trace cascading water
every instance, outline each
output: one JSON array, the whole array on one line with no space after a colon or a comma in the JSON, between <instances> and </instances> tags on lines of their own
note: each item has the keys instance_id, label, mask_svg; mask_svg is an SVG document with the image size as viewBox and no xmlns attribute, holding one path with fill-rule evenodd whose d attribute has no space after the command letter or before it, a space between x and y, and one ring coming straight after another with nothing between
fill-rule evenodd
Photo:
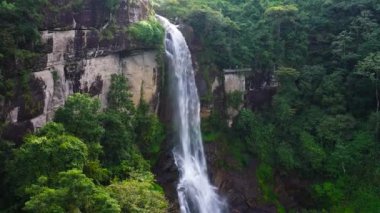
<instances>
[{"instance_id":1,"label":"cascading water","mask_svg":"<svg viewBox=\"0 0 380 213\"><path fill-rule=\"evenodd\" d=\"M181 32L165 18L158 16L157 17L166 30L165 46L169 69L169 82L172 98L174 122L179 143L173 151L175 162L179 170L180 176L179 182L177 188L181 213L221 213L227 211L226 204L218 195L215 187L211 185L207 173L207 167L203 147L200 128L200 103L195 82L194 71L192 66L191 55L185 40Z\"/></svg>"}]
</instances>

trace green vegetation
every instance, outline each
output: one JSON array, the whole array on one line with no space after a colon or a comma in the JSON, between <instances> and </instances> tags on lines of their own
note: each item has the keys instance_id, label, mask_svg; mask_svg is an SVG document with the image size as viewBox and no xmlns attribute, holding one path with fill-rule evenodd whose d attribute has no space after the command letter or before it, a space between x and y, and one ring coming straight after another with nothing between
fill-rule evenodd
<instances>
[{"instance_id":1,"label":"green vegetation","mask_svg":"<svg viewBox=\"0 0 380 213\"><path fill-rule=\"evenodd\" d=\"M280 177L296 175L309 183L304 197L311 197L312 201L308 201L308 205L299 207L296 211L303 207L305 211L328 212L379 212L380 195L379 180L380 165L377 160L380 155L379 134L380 129L379 99L380 3L375 0L357 0L353 1L331 0L304 1L298 0L275 0L253 1L231 0L212 0L208 1L194 0L184 1L180 0L166 1L156 1L156 9L158 13L191 26L194 32L192 40L202 76L209 76L211 66L213 76L222 77L222 68L239 67L251 67L253 71L252 76L261 75L274 76L279 85L271 104L254 111L247 109L242 110L229 131L208 124L213 118L206 120L202 127L206 139L222 142L224 137L229 139L228 151L244 166L247 158L259 158L261 165L257 174L265 201L274 204L280 209L278 198L273 192L274 187L273 176ZM216 106L213 114L217 113L222 114L216 119L220 123L224 122L223 110L218 112L222 106ZM234 105L236 98L232 95L226 95L226 105ZM224 136L216 136L224 131Z\"/></svg>"},{"instance_id":2,"label":"green vegetation","mask_svg":"<svg viewBox=\"0 0 380 213\"><path fill-rule=\"evenodd\" d=\"M158 47L162 46L164 37L164 30L162 26L160 24L154 17L151 17L147 20L143 20L133 24L128 28L128 32L132 35L133 38L140 42L144 44L153 46Z\"/></svg>"},{"instance_id":3,"label":"green vegetation","mask_svg":"<svg viewBox=\"0 0 380 213\"><path fill-rule=\"evenodd\" d=\"M50 187L48 185L49 180L44 175L37 179L37 183L26 189L27 193L31 195L30 199L25 204L24 210L31 212L88 212L86 213L95 212L111 212L115 213L120 212L120 207L116 200L111 198L109 194L101 187L94 184L92 180L84 175L79 169L74 169L58 173L58 177L53 179Z\"/></svg>"},{"instance_id":4,"label":"green vegetation","mask_svg":"<svg viewBox=\"0 0 380 213\"><path fill-rule=\"evenodd\" d=\"M258 168L256 172L257 177L258 179L259 185L262 191L262 196L263 202L274 204L277 208L278 212L282 213L286 212L284 208L279 202L277 197L275 193L274 194L274 189L273 170L269 165L261 164Z\"/></svg>"},{"instance_id":5,"label":"green vegetation","mask_svg":"<svg viewBox=\"0 0 380 213\"><path fill-rule=\"evenodd\" d=\"M0 0L0 37L2 38L0 42L0 124L5 120L5 113L9 106L10 102L14 96L17 88L22 88L22 94L27 94L29 91L28 81L23 80L28 78L30 71L39 55L36 51L40 45L40 35L38 29L40 25L42 16L40 12L43 7L47 5L47 0L38 0L34 1L28 0L16 0L10 1ZM30 96L24 95L28 102ZM14 65L17 60L17 66Z\"/></svg>"},{"instance_id":6,"label":"green vegetation","mask_svg":"<svg viewBox=\"0 0 380 213\"><path fill-rule=\"evenodd\" d=\"M153 177L148 175L143 177L135 178L111 184L106 188L114 198L118 201L122 209L122 212L141 213L148 213L152 212L163 213L167 212L168 204L162 195L162 189L157 188L153 180ZM138 197L134 195L140 195Z\"/></svg>"},{"instance_id":7,"label":"green vegetation","mask_svg":"<svg viewBox=\"0 0 380 213\"><path fill-rule=\"evenodd\" d=\"M152 212L153 208L160 212L165 212L168 206L162 190L155 184L153 176L150 171L150 165L158 155L161 142L165 136L163 125L147 108L136 110L130 98L127 82L124 77L114 75L108 97L109 109L101 110L99 101L84 94L75 94L69 97L64 106L57 111L54 120L35 133L25 137L22 144L14 144L0 138L0 212L123 212ZM54 5L48 0L0 0L0 135L2 134L7 114L14 107L14 102L22 102L26 116L31 116L39 112L42 106L34 100L31 82L31 74L45 49L41 42L39 29L45 28L41 23L46 12L53 12L52 23L59 19L55 15L59 9L76 12L82 7L84 0L73 0L60 5ZM132 32L143 33L142 42L149 46L157 46L162 44L164 30L153 18L147 21L149 28L132 27ZM111 16L111 23L101 35L109 39L113 37L115 32L124 30L115 25L113 16ZM114 12L119 0L101 0L100 4ZM108 190L119 188L129 190L133 195L120 190ZM58 81L56 71L52 71L54 81ZM140 126L145 124L146 130Z\"/></svg>"},{"instance_id":8,"label":"green vegetation","mask_svg":"<svg viewBox=\"0 0 380 213\"><path fill-rule=\"evenodd\" d=\"M158 157L161 145L165 137L165 133L163 125L160 122L157 116L149 111L149 107L147 103L146 104L142 98L136 112L135 132L137 135L137 139L139 142L139 146L145 156L151 161L152 165L154 165Z\"/></svg>"},{"instance_id":9,"label":"green vegetation","mask_svg":"<svg viewBox=\"0 0 380 213\"><path fill-rule=\"evenodd\" d=\"M163 138L163 128L157 118L147 112L141 113L135 110L130 98L126 79L122 76L113 75L109 95L109 108L102 113L99 101L84 94L75 94L69 97L64 106L57 111L54 121L46 125L35 134L27 136L21 146L12 150L13 146L2 146L0 154L2 162L6 162L5 170L0 173L5 175L3 188L8 196L1 203L1 208L9 212L16 212L22 210L34 212L150 212L155 208L159 212L165 212L168 206L162 190L154 182L154 178L150 171L150 166L141 153L145 153L147 158L151 159L152 149L156 155L159 151L159 145ZM141 125L145 125L146 131L141 131Z\"/></svg>"},{"instance_id":10,"label":"green vegetation","mask_svg":"<svg viewBox=\"0 0 380 213\"><path fill-rule=\"evenodd\" d=\"M207 91L202 99L204 104L214 106L211 116L202 123L203 138L207 143L219 142L228 154L236 159L236 165L227 165L222 158L218 164L231 169L245 169L252 158L258 159L259 163L256 173L262 196L261 202L275 205L280 212L361 212L376 213L380 211L380 95L379 86L380 64L380 4L378 0L255 0L155 0L154 4L158 13L193 27L189 43L199 66L199 75L205 79L207 87L211 88L214 78L223 79L222 68L251 67L253 76L275 76L263 83L278 82L278 88L270 103L259 109L242 109L230 129L226 124L225 113L227 106L237 109L242 104L240 92L224 95L224 103L216 102L211 91ZM114 74L108 97L109 107L101 111L99 101L83 94L76 94L68 98L65 106L58 110L53 121L38 131L25 137L21 145L0 139L0 211L9 212L165 212L168 206L161 189L155 183L149 167L157 161L161 144L166 136L164 127L142 100L136 109L131 101L126 78ZM38 29L41 25L43 12L46 8L54 12L59 8L46 0L0 0L0 134L3 128L7 112L14 107L12 101L23 102L27 116L37 113L42 106L35 102L30 86L30 75L43 50ZM100 32L103 39L112 39L116 33L122 32L131 35L133 40L150 47L162 48L164 30L153 17L134 24L126 29L116 25L115 19L111 17L110 24ZM278 190L282 188L276 180L284 180L294 178L304 181L302 193L296 196L298 206L294 209L284 209ZM62 9L76 11L82 6L83 0L72 0ZM112 11L116 8L117 0L102 1L103 6ZM55 82L58 76L53 72Z\"/></svg>"},{"instance_id":11,"label":"green vegetation","mask_svg":"<svg viewBox=\"0 0 380 213\"><path fill-rule=\"evenodd\" d=\"M119 1L117 0L106 0L101 2L104 4L105 4L106 7L111 10L114 10L119 3Z\"/></svg>"},{"instance_id":12,"label":"green vegetation","mask_svg":"<svg viewBox=\"0 0 380 213\"><path fill-rule=\"evenodd\" d=\"M12 178L17 185L23 187L32 183L40 176L56 176L59 172L74 168L81 169L84 167L88 154L87 146L83 142L77 138L66 134L62 124L50 123L43 128L37 135L30 136L25 139L25 143L18 149L14 153L14 158L10 163L9 171ZM53 160L50 156L61 156ZM21 170L16 168L22 168L27 167Z\"/></svg>"},{"instance_id":13,"label":"green vegetation","mask_svg":"<svg viewBox=\"0 0 380 213\"><path fill-rule=\"evenodd\" d=\"M235 91L231 93L228 93L227 96L227 106L231 107L235 109L239 110L239 108L243 103L243 92L239 91Z\"/></svg>"}]
</instances>

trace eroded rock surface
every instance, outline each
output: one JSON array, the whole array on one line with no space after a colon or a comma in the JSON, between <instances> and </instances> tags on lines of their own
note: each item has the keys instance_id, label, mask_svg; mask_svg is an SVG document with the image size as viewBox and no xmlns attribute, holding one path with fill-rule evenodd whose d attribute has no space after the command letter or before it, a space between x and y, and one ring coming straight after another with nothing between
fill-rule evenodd
<instances>
[{"instance_id":1,"label":"eroded rock surface","mask_svg":"<svg viewBox=\"0 0 380 213\"><path fill-rule=\"evenodd\" d=\"M131 1L127 0L119 0L115 8L109 8L104 5L104 0L83 0L77 5L73 5L73 0L49 0L52 6L46 9L41 34L43 45L39 51L43 53L33 68L34 72L30 81L31 94L27 96L20 94L9 111L7 116L10 126L23 126L25 131L17 133L18 137L25 133L39 128L52 119L56 110L64 104L67 97L76 92L88 93L92 96L97 96L101 101L102 107L106 107L107 103L106 96L109 90L111 74L122 74L127 77L133 97L133 103L138 104L141 96L154 108L158 98L157 83L159 78L155 47L149 46L133 40L126 29L131 24L147 18L151 15L152 8L148 0ZM9 139L14 139L13 135L9 134Z\"/></svg>"},{"instance_id":2,"label":"eroded rock surface","mask_svg":"<svg viewBox=\"0 0 380 213\"><path fill-rule=\"evenodd\" d=\"M217 142L210 143L205 143L205 150L209 167L211 180L218 189L219 193L227 200L229 207L229 212L234 213L273 213L277 212L276 207L272 205L265 204L262 200L262 195L256 175L258 164L257 160L251 159L244 168L240 168L241 166L231 154L231 153L224 151L227 147Z\"/></svg>"}]
</instances>

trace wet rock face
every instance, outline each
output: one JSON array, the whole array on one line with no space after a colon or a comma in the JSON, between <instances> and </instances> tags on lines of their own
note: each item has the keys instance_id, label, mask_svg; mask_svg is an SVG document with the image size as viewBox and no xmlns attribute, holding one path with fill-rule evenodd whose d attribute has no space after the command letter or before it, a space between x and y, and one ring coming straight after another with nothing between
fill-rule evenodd
<instances>
[{"instance_id":1,"label":"wet rock face","mask_svg":"<svg viewBox=\"0 0 380 213\"><path fill-rule=\"evenodd\" d=\"M274 213L278 212L275 204L266 202L259 184L259 181L256 173L259 165L259 160L252 158L247 160L246 165L241 165L234 157L227 146L217 141L213 142L205 143L205 149L210 176L212 183L218 188L218 192L226 199L229 205L229 212L234 213ZM281 204L286 210L296 209L300 210L307 208L311 209L316 208L313 203L312 195L310 189L311 182L300 177L295 173L285 173L277 170L274 175L273 191Z\"/></svg>"},{"instance_id":2,"label":"wet rock face","mask_svg":"<svg viewBox=\"0 0 380 213\"><path fill-rule=\"evenodd\" d=\"M280 203L287 209L297 209L300 211L303 209L315 209L319 207L315 205L312 193L310 190L310 185L313 183L300 177L297 173L291 173L286 175L278 173L275 177L275 183L276 185L275 192L277 195Z\"/></svg>"},{"instance_id":3,"label":"wet rock face","mask_svg":"<svg viewBox=\"0 0 380 213\"><path fill-rule=\"evenodd\" d=\"M101 77L102 76L97 76L96 79L91 85L88 91L85 92L87 92L92 96L100 95L102 91L103 87L103 81Z\"/></svg>"},{"instance_id":4,"label":"wet rock face","mask_svg":"<svg viewBox=\"0 0 380 213\"><path fill-rule=\"evenodd\" d=\"M29 89L26 91L21 91L22 94L19 95L19 106L17 116L17 120L20 121L26 121L31 119L43 113L44 105L45 94L44 93L45 86L44 82L40 79L36 78L32 78L31 80L30 78L28 85Z\"/></svg>"},{"instance_id":5,"label":"wet rock face","mask_svg":"<svg viewBox=\"0 0 380 213\"><path fill-rule=\"evenodd\" d=\"M77 92L88 93L99 98L104 108L108 105L106 96L109 90L111 74L122 74L128 78L134 103L138 104L141 96L154 108L158 98L158 86L159 78L155 47L149 46L133 41L125 29L131 24L148 18L152 9L148 0L119 0L114 8L108 8L105 4L106 0L49 0L50 6L44 9L45 16L41 30L42 45L36 49L41 54L35 61L32 68L33 72L30 77L31 81L29 85L30 90L27 94L20 90L5 116L10 125L5 134L9 135L7 139L19 140L26 132L40 128L54 117L54 112L60 107L64 105L66 99L69 95ZM17 138L13 132L17 126L22 126L22 132L17 133ZM140 91L145 91L142 96Z\"/></svg>"},{"instance_id":6,"label":"wet rock face","mask_svg":"<svg viewBox=\"0 0 380 213\"><path fill-rule=\"evenodd\" d=\"M169 211L167 212L175 213L179 212L179 204L177 191L177 187L179 176L179 174L177 166L175 165L174 158L173 154L171 149L167 149L166 151L162 152L162 153L153 170L156 176L157 182L159 185L163 187L165 194L166 197L169 201L171 205Z\"/></svg>"},{"instance_id":7,"label":"wet rock face","mask_svg":"<svg viewBox=\"0 0 380 213\"><path fill-rule=\"evenodd\" d=\"M277 87L267 87L261 89L249 91L247 92L246 97L247 102L246 103L247 107L252 109L255 110L270 106L272 102L273 97L276 93L277 91Z\"/></svg>"},{"instance_id":8,"label":"wet rock face","mask_svg":"<svg viewBox=\"0 0 380 213\"><path fill-rule=\"evenodd\" d=\"M210 174L211 180L218 189L218 191L227 201L229 205L229 212L234 213L273 213L277 212L276 207L272 205L263 204L259 184L256 175L256 170L258 165L257 161L252 159L246 166L244 169L239 169L239 164L231 155L228 151L224 152L225 148L223 145L217 142L206 143L205 148Z\"/></svg>"},{"instance_id":9,"label":"wet rock face","mask_svg":"<svg viewBox=\"0 0 380 213\"><path fill-rule=\"evenodd\" d=\"M246 80L246 106L254 110L258 110L267 106L271 105L273 97L276 94L278 86L278 83L273 75L269 73L256 72L254 76L248 76Z\"/></svg>"}]
</instances>

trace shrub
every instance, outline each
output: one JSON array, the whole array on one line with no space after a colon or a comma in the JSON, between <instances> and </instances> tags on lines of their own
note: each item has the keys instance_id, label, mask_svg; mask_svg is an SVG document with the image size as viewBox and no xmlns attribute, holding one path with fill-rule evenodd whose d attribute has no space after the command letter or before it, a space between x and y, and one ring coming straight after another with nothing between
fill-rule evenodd
<instances>
[{"instance_id":1,"label":"shrub","mask_svg":"<svg viewBox=\"0 0 380 213\"><path fill-rule=\"evenodd\" d=\"M164 30L163 28L158 21L153 18L149 18L148 20L144 20L136 23L132 25L128 28L128 31L134 39L138 40L137 41L145 43L147 45L149 45L157 47L163 44L164 34Z\"/></svg>"},{"instance_id":2,"label":"shrub","mask_svg":"<svg viewBox=\"0 0 380 213\"><path fill-rule=\"evenodd\" d=\"M239 91L233 91L235 92L228 93L227 96L227 104L228 106L238 110L239 108L243 103L243 92Z\"/></svg>"},{"instance_id":3,"label":"shrub","mask_svg":"<svg viewBox=\"0 0 380 213\"><path fill-rule=\"evenodd\" d=\"M157 189L157 187L153 181L153 177L147 176L147 177L136 179L130 179L120 182L114 183L107 187L107 189L112 197L118 201L122 209L122 212L128 212L132 213L139 212L145 213L152 212L162 213L167 212L168 204L162 191L163 190Z\"/></svg>"}]
</instances>

